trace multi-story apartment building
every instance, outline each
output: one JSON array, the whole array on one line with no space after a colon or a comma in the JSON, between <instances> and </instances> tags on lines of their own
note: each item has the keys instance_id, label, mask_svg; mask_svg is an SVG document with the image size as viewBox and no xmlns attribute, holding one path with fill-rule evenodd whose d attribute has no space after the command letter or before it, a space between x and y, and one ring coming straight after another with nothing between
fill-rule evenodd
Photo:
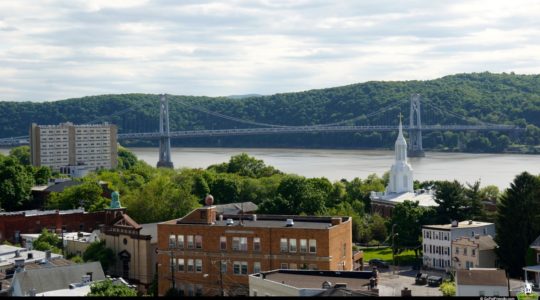
<instances>
[{"instance_id":1,"label":"multi-story apartment building","mask_svg":"<svg viewBox=\"0 0 540 300\"><path fill-rule=\"evenodd\" d=\"M344 270L349 271L353 270L352 251L352 221L350 217L324 217L273 215L220 215L216 218L216 207L211 205L196 209L181 219L158 223L158 269L159 295L163 295L171 288L175 288L185 295L248 295L249 274L278 269Z\"/></svg>"},{"instance_id":2,"label":"multi-story apartment building","mask_svg":"<svg viewBox=\"0 0 540 300\"><path fill-rule=\"evenodd\" d=\"M108 123L87 125L75 125L68 122L57 125L42 125L32 124L30 131L31 160L34 166L48 166L57 171L68 174L72 174L75 169L79 173L81 165L93 170L101 168L113 168L117 166L117 126Z\"/></svg>"},{"instance_id":3,"label":"multi-story apartment building","mask_svg":"<svg viewBox=\"0 0 540 300\"><path fill-rule=\"evenodd\" d=\"M495 236L495 226L493 223L479 222L470 220L459 222L455 221L451 224L437 225L426 225L422 226L422 231L423 263L426 267L445 270L450 268L455 265L452 245L452 241L461 237L474 237L476 234L481 236L488 235Z\"/></svg>"},{"instance_id":4,"label":"multi-story apartment building","mask_svg":"<svg viewBox=\"0 0 540 300\"><path fill-rule=\"evenodd\" d=\"M481 235L476 235L473 237L468 236L466 237L460 237L452 241L453 257L453 262L455 269L486 268L495 268L498 264L495 250L498 246L490 235L479 236Z\"/></svg>"}]
</instances>

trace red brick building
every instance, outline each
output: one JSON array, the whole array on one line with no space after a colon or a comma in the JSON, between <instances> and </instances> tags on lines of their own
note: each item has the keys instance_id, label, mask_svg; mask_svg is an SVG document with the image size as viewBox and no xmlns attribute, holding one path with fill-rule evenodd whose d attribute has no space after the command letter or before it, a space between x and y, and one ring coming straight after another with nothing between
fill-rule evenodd
<instances>
[{"instance_id":1,"label":"red brick building","mask_svg":"<svg viewBox=\"0 0 540 300\"><path fill-rule=\"evenodd\" d=\"M7 240L12 243L16 243L20 242L20 234L25 233L40 233L44 227L59 234L62 232L62 226L65 226L65 230L69 232L78 231L86 231L90 232L95 229L99 229L99 225L103 224L107 224L107 215L106 211L92 212L86 212L82 209L77 209L73 210L51 210L45 211L33 210L14 212L0 212L0 243Z\"/></svg>"},{"instance_id":2,"label":"red brick building","mask_svg":"<svg viewBox=\"0 0 540 300\"><path fill-rule=\"evenodd\" d=\"M215 205L196 209L181 219L158 223L158 269L159 295L164 295L172 286L187 295L230 295L248 295L248 274L278 269L347 270L353 270L352 243L352 219L348 217L328 217L269 215L217 215Z\"/></svg>"}]
</instances>

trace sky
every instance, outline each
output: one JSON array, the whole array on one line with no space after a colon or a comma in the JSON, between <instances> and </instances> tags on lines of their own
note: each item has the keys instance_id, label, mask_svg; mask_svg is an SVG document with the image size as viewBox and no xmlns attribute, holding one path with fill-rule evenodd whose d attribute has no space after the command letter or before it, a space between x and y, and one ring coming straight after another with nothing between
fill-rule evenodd
<instances>
[{"instance_id":1,"label":"sky","mask_svg":"<svg viewBox=\"0 0 540 300\"><path fill-rule=\"evenodd\" d=\"M366 1L312 0L285 1L255 0L208 1L200 0L137 0L125 1L103 0L0 0L0 101L45 101L104 94L139 93L165 93L179 95L223 96L255 93L264 95L331 87L376 80L427 80L458 73L483 72L529 74L540 74L540 1L512 0L409 0L405 1L373 0Z\"/></svg>"}]
</instances>

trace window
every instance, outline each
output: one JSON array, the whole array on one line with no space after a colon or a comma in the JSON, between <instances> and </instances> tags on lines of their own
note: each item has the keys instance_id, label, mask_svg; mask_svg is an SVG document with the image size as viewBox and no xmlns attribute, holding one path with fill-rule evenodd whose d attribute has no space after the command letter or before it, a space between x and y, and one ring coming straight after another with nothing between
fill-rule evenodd
<instances>
[{"instance_id":1,"label":"window","mask_svg":"<svg viewBox=\"0 0 540 300\"><path fill-rule=\"evenodd\" d=\"M258 251L262 251L261 250L260 238L258 237L254 237L253 240L253 251L260 252Z\"/></svg>"},{"instance_id":2,"label":"window","mask_svg":"<svg viewBox=\"0 0 540 300\"><path fill-rule=\"evenodd\" d=\"M200 235L196 235L195 238L195 248L198 249L202 249L202 236Z\"/></svg>"},{"instance_id":3,"label":"window","mask_svg":"<svg viewBox=\"0 0 540 300\"><path fill-rule=\"evenodd\" d=\"M194 260L192 259L188 259L187 273L188 272L193 272L194 270Z\"/></svg>"},{"instance_id":4,"label":"window","mask_svg":"<svg viewBox=\"0 0 540 300\"><path fill-rule=\"evenodd\" d=\"M202 271L202 260L200 259L196 259L195 262L195 272L197 273L201 273Z\"/></svg>"},{"instance_id":5,"label":"window","mask_svg":"<svg viewBox=\"0 0 540 300\"><path fill-rule=\"evenodd\" d=\"M247 237L240 237L240 251L247 251L248 246L247 243Z\"/></svg>"},{"instance_id":6,"label":"window","mask_svg":"<svg viewBox=\"0 0 540 300\"><path fill-rule=\"evenodd\" d=\"M286 238L281 238L280 241L280 246L281 252L287 252L288 249L287 240Z\"/></svg>"},{"instance_id":7,"label":"window","mask_svg":"<svg viewBox=\"0 0 540 300\"><path fill-rule=\"evenodd\" d=\"M172 263L171 268L171 269L175 269L176 267L176 259L171 259L171 265Z\"/></svg>"},{"instance_id":8,"label":"window","mask_svg":"<svg viewBox=\"0 0 540 300\"><path fill-rule=\"evenodd\" d=\"M300 252L306 253L307 251L307 240L305 239L300 239Z\"/></svg>"},{"instance_id":9,"label":"window","mask_svg":"<svg viewBox=\"0 0 540 300\"><path fill-rule=\"evenodd\" d=\"M193 249L194 245L194 240L193 235L187 235L187 248L189 249Z\"/></svg>"},{"instance_id":10,"label":"window","mask_svg":"<svg viewBox=\"0 0 540 300\"><path fill-rule=\"evenodd\" d=\"M173 235L171 234L169 238L169 248L174 248L176 245L176 239L175 235Z\"/></svg>"},{"instance_id":11,"label":"window","mask_svg":"<svg viewBox=\"0 0 540 300\"><path fill-rule=\"evenodd\" d=\"M286 263L281 263L280 268L283 269L288 269L288 264Z\"/></svg>"},{"instance_id":12,"label":"window","mask_svg":"<svg viewBox=\"0 0 540 300\"><path fill-rule=\"evenodd\" d=\"M289 252L296 252L297 250L297 246L296 241L298 240L294 239L289 239Z\"/></svg>"},{"instance_id":13,"label":"window","mask_svg":"<svg viewBox=\"0 0 540 300\"><path fill-rule=\"evenodd\" d=\"M227 273L227 261L221 260L221 273Z\"/></svg>"},{"instance_id":14,"label":"window","mask_svg":"<svg viewBox=\"0 0 540 300\"><path fill-rule=\"evenodd\" d=\"M184 272L185 268L184 270L184 260L183 258L179 258L178 261L178 271L183 272Z\"/></svg>"},{"instance_id":15,"label":"window","mask_svg":"<svg viewBox=\"0 0 540 300\"><path fill-rule=\"evenodd\" d=\"M459 247L456 247L455 254L459 254Z\"/></svg>"},{"instance_id":16,"label":"window","mask_svg":"<svg viewBox=\"0 0 540 300\"><path fill-rule=\"evenodd\" d=\"M298 269L298 267L296 263L290 263L289 267L291 268L289 269Z\"/></svg>"},{"instance_id":17,"label":"window","mask_svg":"<svg viewBox=\"0 0 540 300\"><path fill-rule=\"evenodd\" d=\"M240 238L238 237L233 237L232 244L232 250L234 251L238 251L240 248Z\"/></svg>"},{"instance_id":18,"label":"window","mask_svg":"<svg viewBox=\"0 0 540 300\"><path fill-rule=\"evenodd\" d=\"M314 239L310 239L309 242L309 252L312 253L316 253L316 240Z\"/></svg>"},{"instance_id":19,"label":"window","mask_svg":"<svg viewBox=\"0 0 540 300\"><path fill-rule=\"evenodd\" d=\"M476 254L476 249L472 249L471 252L473 253L470 255L475 256Z\"/></svg>"},{"instance_id":20,"label":"window","mask_svg":"<svg viewBox=\"0 0 540 300\"><path fill-rule=\"evenodd\" d=\"M227 250L227 238L225 236L221 236L220 239L220 249L223 250Z\"/></svg>"},{"instance_id":21,"label":"window","mask_svg":"<svg viewBox=\"0 0 540 300\"><path fill-rule=\"evenodd\" d=\"M467 255L467 248L464 248L463 251L463 255Z\"/></svg>"},{"instance_id":22,"label":"window","mask_svg":"<svg viewBox=\"0 0 540 300\"><path fill-rule=\"evenodd\" d=\"M177 235L177 247L181 249L185 248L184 247L184 235Z\"/></svg>"},{"instance_id":23,"label":"window","mask_svg":"<svg viewBox=\"0 0 540 300\"><path fill-rule=\"evenodd\" d=\"M426 254L427 252L427 245L425 244L423 245L424 251Z\"/></svg>"},{"instance_id":24,"label":"window","mask_svg":"<svg viewBox=\"0 0 540 300\"><path fill-rule=\"evenodd\" d=\"M233 264L233 274L238 275L243 275L247 274L247 262L243 261L243 262L238 261L234 261Z\"/></svg>"},{"instance_id":25,"label":"window","mask_svg":"<svg viewBox=\"0 0 540 300\"><path fill-rule=\"evenodd\" d=\"M479 290L479 296L485 296L485 291L481 290L480 292Z\"/></svg>"},{"instance_id":26,"label":"window","mask_svg":"<svg viewBox=\"0 0 540 300\"><path fill-rule=\"evenodd\" d=\"M309 264L308 269L313 270L318 270L318 268L316 264Z\"/></svg>"},{"instance_id":27,"label":"window","mask_svg":"<svg viewBox=\"0 0 540 300\"><path fill-rule=\"evenodd\" d=\"M195 287L195 296L202 296L202 285L198 284L196 284Z\"/></svg>"},{"instance_id":28,"label":"window","mask_svg":"<svg viewBox=\"0 0 540 300\"><path fill-rule=\"evenodd\" d=\"M260 262L254 262L253 267L253 273L260 273L261 269L261 265Z\"/></svg>"},{"instance_id":29,"label":"window","mask_svg":"<svg viewBox=\"0 0 540 300\"><path fill-rule=\"evenodd\" d=\"M483 228L483 234L486 235L487 235L487 228Z\"/></svg>"},{"instance_id":30,"label":"window","mask_svg":"<svg viewBox=\"0 0 540 300\"><path fill-rule=\"evenodd\" d=\"M343 243L342 250L342 257L345 257L346 255L346 248L347 244L345 243Z\"/></svg>"}]
</instances>

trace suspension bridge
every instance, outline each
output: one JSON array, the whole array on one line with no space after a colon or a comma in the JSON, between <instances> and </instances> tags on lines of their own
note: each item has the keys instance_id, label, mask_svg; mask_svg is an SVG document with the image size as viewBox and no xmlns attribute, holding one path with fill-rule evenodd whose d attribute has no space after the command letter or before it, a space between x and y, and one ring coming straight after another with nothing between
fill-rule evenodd
<instances>
[{"instance_id":1,"label":"suspension bridge","mask_svg":"<svg viewBox=\"0 0 540 300\"><path fill-rule=\"evenodd\" d=\"M166 95L160 95L159 130L139 132L133 124L149 123L153 121L136 120L127 118L117 124L119 127L118 140L159 140L160 146L158 166L167 167L173 167L170 157L170 139L175 138L207 137L228 136L309 133L326 132L380 132L397 131L397 124L389 125L397 122L397 112L406 110L405 103L409 108L409 122L402 127L409 133L408 155L414 157L424 156L422 141L422 133L429 131L495 131L518 132L526 130L514 125L489 123L443 110L428 101L421 101L419 93L411 96L410 101L396 101L378 110L350 119L332 123L312 125L278 125L247 120L234 117L195 106L180 102L175 102L185 108L226 120L259 127L216 129L170 130L169 121L169 105ZM17 136L19 137L0 138L0 146L12 146L29 144L28 136ZM137 104L115 113L110 116L113 124L117 123L111 118L133 111ZM432 112L427 124L422 123L426 118L425 109L421 110L421 104L430 108ZM453 124L437 124L443 115L446 119L454 119ZM103 121L106 117L97 119Z\"/></svg>"}]
</instances>

